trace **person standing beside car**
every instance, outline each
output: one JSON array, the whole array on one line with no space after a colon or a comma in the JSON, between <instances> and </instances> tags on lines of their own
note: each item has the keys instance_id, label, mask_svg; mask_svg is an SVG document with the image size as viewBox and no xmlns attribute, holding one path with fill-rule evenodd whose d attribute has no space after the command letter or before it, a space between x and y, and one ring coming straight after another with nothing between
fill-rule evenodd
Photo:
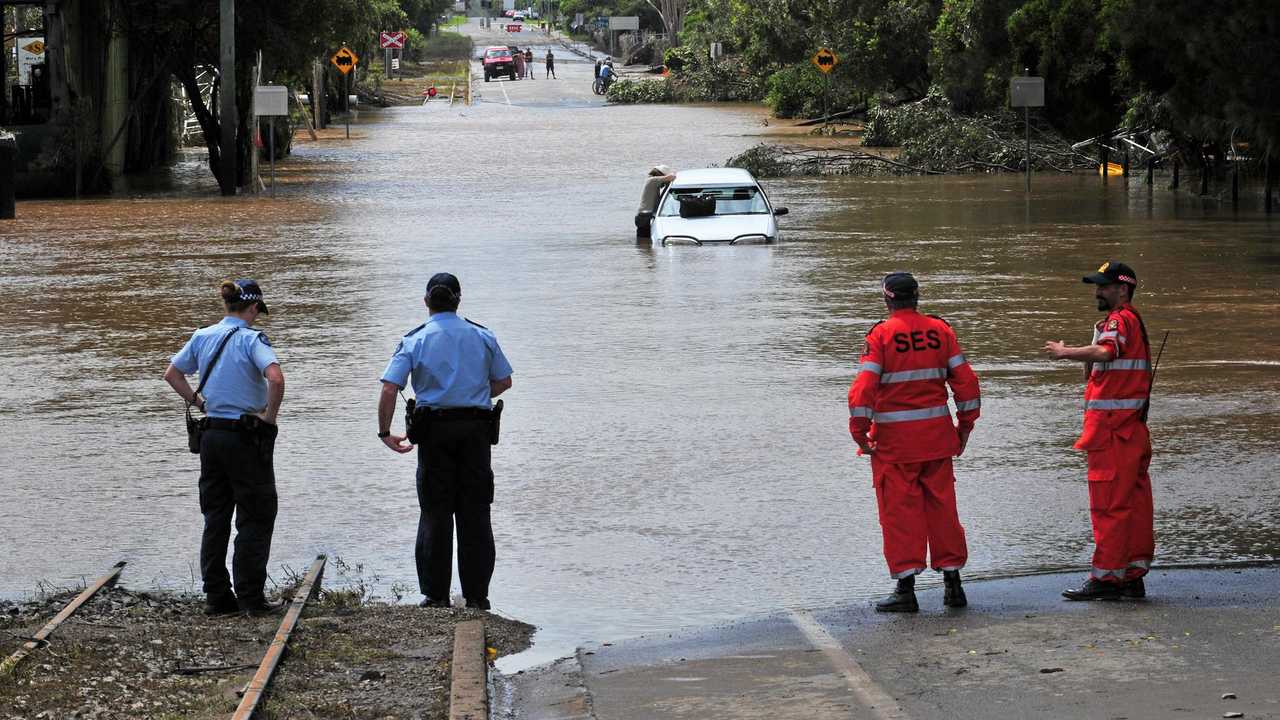
<instances>
[{"instance_id":1,"label":"person standing beside car","mask_svg":"<svg viewBox=\"0 0 1280 720\"><path fill-rule=\"evenodd\" d=\"M269 312L256 280L223 280L219 292L227 313L221 322L197 330L172 360L163 377L188 405L205 413L197 450L200 456L199 501L204 520L200 558L206 615L229 614L242 611L255 615L271 613L281 606L266 601L264 588L278 502L274 478L273 456L278 414L284 394L284 376L267 335L251 327L258 317ZM237 531L232 564L234 587L225 565L233 513ZM199 371L202 387L193 391L185 377Z\"/></svg>"},{"instance_id":2,"label":"person standing beside car","mask_svg":"<svg viewBox=\"0 0 1280 720\"><path fill-rule=\"evenodd\" d=\"M529 79L536 79L533 69L534 61L534 55L531 48L526 48L524 55L526 71L528 75Z\"/></svg>"},{"instance_id":3,"label":"person standing beside car","mask_svg":"<svg viewBox=\"0 0 1280 720\"><path fill-rule=\"evenodd\" d=\"M637 238L649 238L652 219L664 191L675 178L675 171L667 165L659 164L651 169L642 190L642 196L635 220Z\"/></svg>"}]
</instances>

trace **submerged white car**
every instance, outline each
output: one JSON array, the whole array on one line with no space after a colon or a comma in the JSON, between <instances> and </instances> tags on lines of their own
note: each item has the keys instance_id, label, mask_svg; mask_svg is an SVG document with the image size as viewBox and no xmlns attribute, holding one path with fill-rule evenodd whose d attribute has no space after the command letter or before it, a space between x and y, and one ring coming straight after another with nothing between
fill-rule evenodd
<instances>
[{"instance_id":1,"label":"submerged white car","mask_svg":"<svg viewBox=\"0 0 1280 720\"><path fill-rule=\"evenodd\" d=\"M734 168L717 168L680 171L664 193L650 226L650 237L655 246L681 245L774 243L780 238L776 217L789 213L786 207L774 208L755 178L746 170Z\"/></svg>"}]
</instances>

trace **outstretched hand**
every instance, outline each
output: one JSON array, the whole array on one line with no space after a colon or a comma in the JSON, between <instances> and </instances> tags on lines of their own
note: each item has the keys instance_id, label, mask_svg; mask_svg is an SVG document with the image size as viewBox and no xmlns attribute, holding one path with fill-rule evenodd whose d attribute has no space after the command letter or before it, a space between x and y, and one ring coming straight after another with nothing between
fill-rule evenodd
<instances>
[{"instance_id":1,"label":"outstretched hand","mask_svg":"<svg viewBox=\"0 0 1280 720\"><path fill-rule=\"evenodd\" d=\"M1053 359L1063 359L1067 357L1067 346L1061 341L1047 341L1042 349L1047 354Z\"/></svg>"}]
</instances>

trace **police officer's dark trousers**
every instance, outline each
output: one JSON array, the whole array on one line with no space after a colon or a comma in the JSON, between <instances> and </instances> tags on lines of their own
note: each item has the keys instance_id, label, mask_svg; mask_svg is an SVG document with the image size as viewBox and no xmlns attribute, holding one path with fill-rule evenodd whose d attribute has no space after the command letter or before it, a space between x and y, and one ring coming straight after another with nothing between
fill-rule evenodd
<instances>
[{"instance_id":1,"label":"police officer's dark trousers","mask_svg":"<svg viewBox=\"0 0 1280 720\"><path fill-rule=\"evenodd\" d=\"M490 424L488 420L463 417L430 420L426 440L418 445L417 489L420 508L420 517L415 552L417 571L422 594L433 600L448 600L452 576L453 532L455 518L457 523L459 577L464 597L471 605L486 601L495 561L495 552L490 513L494 492L494 478L491 468Z\"/></svg>"},{"instance_id":2,"label":"police officer's dark trousers","mask_svg":"<svg viewBox=\"0 0 1280 720\"><path fill-rule=\"evenodd\" d=\"M205 520L201 546L201 568L205 594L211 599L230 598L232 584L225 565L233 511L237 532L232 563L235 595L243 607L263 599L272 536L277 510L277 497L272 460L274 440L245 431L212 427L204 434L201 446L200 506Z\"/></svg>"}]
</instances>

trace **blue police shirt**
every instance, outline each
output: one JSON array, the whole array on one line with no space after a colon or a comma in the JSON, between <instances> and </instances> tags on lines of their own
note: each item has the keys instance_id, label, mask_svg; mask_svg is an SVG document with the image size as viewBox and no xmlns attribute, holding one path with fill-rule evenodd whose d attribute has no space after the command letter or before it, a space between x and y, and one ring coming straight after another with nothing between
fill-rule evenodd
<instances>
[{"instance_id":1,"label":"blue police shirt","mask_svg":"<svg viewBox=\"0 0 1280 720\"><path fill-rule=\"evenodd\" d=\"M228 341L201 394L206 398L206 414L211 417L237 420L242 414L262 412L267 405L267 385L263 375L267 367L278 362L276 355L265 335L259 331L249 328L244 320L226 316L220 323L197 330L182 349L171 358L172 365L187 376L199 371L202 377L224 337L236 327L242 328Z\"/></svg>"},{"instance_id":2,"label":"blue police shirt","mask_svg":"<svg viewBox=\"0 0 1280 720\"><path fill-rule=\"evenodd\" d=\"M504 379L512 375L512 369L492 332L451 312L441 312L431 316L426 323L408 334L402 339L380 380L404 387L410 374L417 405L436 408L465 407L491 408L490 382Z\"/></svg>"}]
</instances>

